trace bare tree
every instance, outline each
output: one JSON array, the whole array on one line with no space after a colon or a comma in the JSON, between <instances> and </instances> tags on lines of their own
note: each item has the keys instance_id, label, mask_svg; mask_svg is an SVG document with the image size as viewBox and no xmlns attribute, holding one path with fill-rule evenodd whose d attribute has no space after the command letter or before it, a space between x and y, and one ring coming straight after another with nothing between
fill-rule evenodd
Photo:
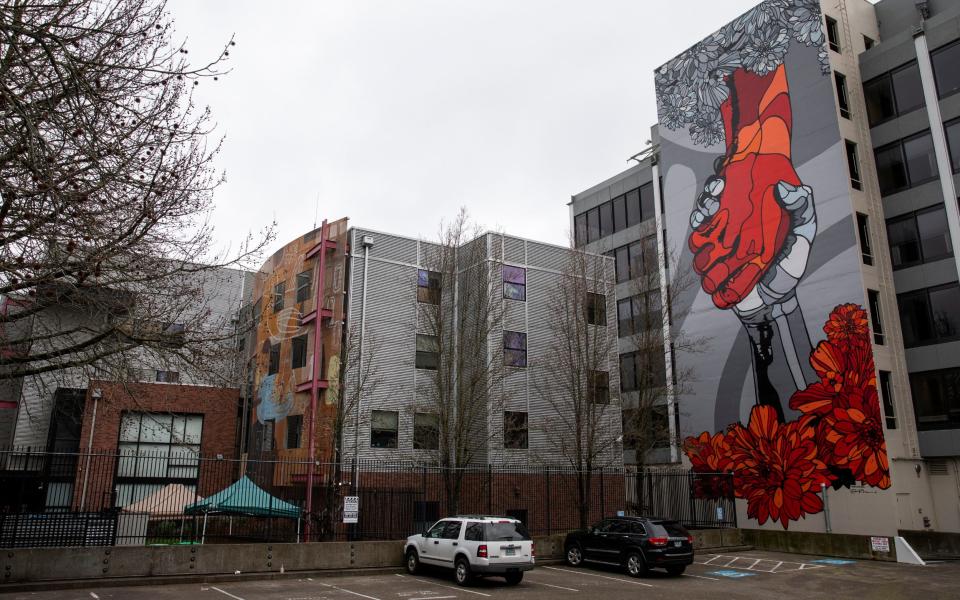
<instances>
[{"instance_id":1,"label":"bare tree","mask_svg":"<svg viewBox=\"0 0 960 600\"><path fill-rule=\"evenodd\" d=\"M208 380L221 376L235 386L236 371L222 355L237 333L231 317L212 296L222 277L232 276L224 267L251 265L272 237L272 226L258 236L249 236L235 249L216 249L209 220L213 191L222 180L212 164L220 144L211 138L210 112L195 108L191 92L201 81L212 82L222 75L233 41L211 60L195 66L188 61L188 48L172 41L172 24L163 2L150 0L66 0L50 2L7 1L0 5L0 293L0 345L15 351L0 353L0 381L80 369L90 376L121 381L135 377L138 364L171 362Z\"/></svg>"},{"instance_id":2,"label":"bare tree","mask_svg":"<svg viewBox=\"0 0 960 600\"><path fill-rule=\"evenodd\" d=\"M453 222L442 224L438 242L424 246L428 274L427 301L418 302L417 351L418 367L435 370L427 376L418 377L417 409L436 415L438 426L437 465L441 467L448 512L457 513L466 468L485 458L490 440L498 437L499 433L490 430L490 416L499 414L502 401L500 389L505 371L502 344L496 343L502 335L504 307L503 289L499 276L502 263L499 237L471 224L466 210L462 209Z\"/></svg>"},{"instance_id":3,"label":"bare tree","mask_svg":"<svg viewBox=\"0 0 960 600\"><path fill-rule=\"evenodd\" d=\"M630 260L630 280L627 298L618 298L617 317L619 334L626 351L620 356L620 374L624 393L623 406L624 447L635 451L634 462L639 468L653 458L659 462L678 460L679 434L671 423L676 423L676 416L682 416L682 399L696 376L691 366L679 368L671 358L677 352L694 355L705 351L709 344L708 337L694 334L679 326L689 309L669 300L696 290L698 283L693 271L673 258L673 252L658 252L656 237L637 243L643 245L642 260ZM654 455L655 450L670 451L669 457ZM659 267L660 260L668 268L662 275ZM669 282L665 290L666 273L669 273Z\"/></svg>"},{"instance_id":4,"label":"bare tree","mask_svg":"<svg viewBox=\"0 0 960 600\"><path fill-rule=\"evenodd\" d=\"M551 342L543 359L535 365L535 389L540 398L550 409L544 422L545 438L552 446L550 460L559 462L574 471L580 527L586 527L591 507L591 492L596 469L623 464L619 446L620 428L619 394L612 387L617 384L616 371L616 328L608 322L608 303L612 308L615 291L612 260L571 247L567 252L564 270L560 273L549 305L548 316Z\"/></svg>"},{"instance_id":5,"label":"bare tree","mask_svg":"<svg viewBox=\"0 0 960 600\"><path fill-rule=\"evenodd\" d=\"M330 469L327 475L324 492L325 496L324 510L320 517L319 538L330 541L335 535L339 504L339 492L343 479L344 469L343 458L346 451L358 460L357 439L345 439L344 434L348 426L352 427L354 435L358 435L365 418L360 409L363 399L374 395L383 381L377 366L377 358L380 353L381 344L372 332L366 331L361 335L359 324L352 324L344 328L341 352L343 358L338 375L338 385L327 389L328 399L331 394L331 389L335 389L333 401L336 406L331 418L324 423L318 424L319 438L329 440ZM349 467L355 474L360 465L355 463Z\"/></svg>"}]
</instances>

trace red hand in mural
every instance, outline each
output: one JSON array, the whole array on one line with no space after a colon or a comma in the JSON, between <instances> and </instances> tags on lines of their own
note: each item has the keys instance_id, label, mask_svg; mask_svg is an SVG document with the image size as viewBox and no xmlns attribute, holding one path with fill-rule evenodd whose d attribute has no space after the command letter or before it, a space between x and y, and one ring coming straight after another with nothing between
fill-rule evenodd
<instances>
[{"instance_id":1,"label":"red hand in mural","mask_svg":"<svg viewBox=\"0 0 960 600\"><path fill-rule=\"evenodd\" d=\"M775 263L790 230L791 220L776 191L781 181L799 187L800 181L790 159L791 112L785 73L782 66L762 77L740 69L729 76L730 97L721 107L726 136L727 151L716 176L707 181L691 220L693 228L688 244L694 255L693 267L702 278L702 286L719 308L726 309L742 301Z\"/></svg>"}]
</instances>

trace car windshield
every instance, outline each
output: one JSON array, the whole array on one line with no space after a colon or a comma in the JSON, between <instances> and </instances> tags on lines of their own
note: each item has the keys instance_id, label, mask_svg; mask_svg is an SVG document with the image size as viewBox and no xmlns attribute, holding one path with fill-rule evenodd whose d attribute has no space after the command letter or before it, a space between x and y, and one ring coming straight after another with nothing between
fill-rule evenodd
<instances>
[{"instance_id":1,"label":"car windshield","mask_svg":"<svg viewBox=\"0 0 960 600\"><path fill-rule=\"evenodd\" d=\"M685 538L689 536L689 532L676 521L660 521L658 522L653 522L652 525L654 532L652 533L656 536L677 537L681 537Z\"/></svg>"},{"instance_id":2,"label":"car windshield","mask_svg":"<svg viewBox=\"0 0 960 600\"><path fill-rule=\"evenodd\" d=\"M516 522L499 522L497 523L486 523L484 526L484 541L523 541L531 539L526 527L522 523Z\"/></svg>"}]
</instances>

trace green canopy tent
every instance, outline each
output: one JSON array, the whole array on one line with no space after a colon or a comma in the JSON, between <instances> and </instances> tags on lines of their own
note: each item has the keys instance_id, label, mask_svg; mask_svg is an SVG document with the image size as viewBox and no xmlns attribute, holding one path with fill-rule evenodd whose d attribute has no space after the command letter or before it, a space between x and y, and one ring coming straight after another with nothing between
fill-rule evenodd
<instances>
[{"instance_id":1,"label":"green canopy tent","mask_svg":"<svg viewBox=\"0 0 960 600\"><path fill-rule=\"evenodd\" d=\"M202 544L205 538L207 516L211 514L290 518L298 519L297 528L299 542L299 528L302 511L299 507L275 497L259 487L245 475L243 477L223 490L185 507L184 513L190 515L204 514L204 530Z\"/></svg>"}]
</instances>

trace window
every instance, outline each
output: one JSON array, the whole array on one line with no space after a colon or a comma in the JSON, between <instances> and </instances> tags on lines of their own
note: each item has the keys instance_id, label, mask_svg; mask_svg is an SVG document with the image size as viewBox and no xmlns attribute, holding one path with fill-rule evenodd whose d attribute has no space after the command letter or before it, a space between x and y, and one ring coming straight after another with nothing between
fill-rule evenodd
<instances>
[{"instance_id":1,"label":"window","mask_svg":"<svg viewBox=\"0 0 960 600\"><path fill-rule=\"evenodd\" d=\"M300 448L302 437L303 415L287 415L286 420L287 433L286 438L286 449L293 449Z\"/></svg>"},{"instance_id":2,"label":"window","mask_svg":"<svg viewBox=\"0 0 960 600\"><path fill-rule=\"evenodd\" d=\"M609 389L609 373L605 371L594 370L587 373L587 398L589 403L596 404L609 404L610 400Z\"/></svg>"},{"instance_id":3,"label":"window","mask_svg":"<svg viewBox=\"0 0 960 600\"><path fill-rule=\"evenodd\" d=\"M268 375L276 374L279 370L280 358L280 343L278 343L270 346L268 371Z\"/></svg>"},{"instance_id":4,"label":"window","mask_svg":"<svg viewBox=\"0 0 960 600\"><path fill-rule=\"evenodd\" d=\"M516 411L505 411L503 419L504 423L504 448L509 449L528 449L528 413Z\"/></svg>"},{"instance_id":5,"label":"window","mask_svg":"<svg viewBox=\"0 0 960 600\"><path fill-rule=\"evenodd\" d=\"M658 288L647 292L639 294L629 298L618 301L617 307L618 327L618 337L625 337L639 333L662 328L662 309L660 289Z\"/></svg>"},{"instance_id":6,"label":"window","mask_svg":"<svg viewBox=\"0 0 960 600\"><path fill-rule=\"evenodd\" d=\"M645 220L654 218L655 214L655 203L654 192L652 182L651 182L641 186L640 191L641 218Z\"/></svg>"},{"instance_id":7,"label":"window","mask_svg":"<svg viewBox=\"0 0 960 600\"><path fill-rule=\"evenodd\" d=\"M419 269L418 274L417 302L421 303L439 305L441 293L441 273L427 270Z\"/></svg>"},{"instance_id":8,"label":"window","mask_svg":"<svg viewBox=\"0 0 960 600\"><path fill-rule=\"evenodd\" d=\"M615 269L616 280L618 283L628 281L631 276L630 264L628 252L628 246L621 246L614 251Z\"/></svg>"},{"instance_id":9,"label":"window","mask_svg":"<svg viewBox=\"0 0 960 600\"><path fill-rule=\"evenodd\" d=\"M903 145L908 174L911 186L915 186L930 180L937 179L938 175L935 153L931 135L929 131L904 140Z\"/></svg>"},{"instance_id":10,"label":"window","mask_svg":"<svg viewBox=\"0 0 960 600\"><path fill-rule=\"evenodd\" d=\"M880 190L884 196L912 186L918 185L937 178L938 174L933 144L929 131L922 133L875 150Z\"/></svg>"},{"instance_id":11,"label":"window","mask_svg":"<svg viewBox=\"0 0 960 600\"><path fill-rule=\"evenodd\" d=\"M894 406L891 379L891 373L887 371L879 370L879 392L881 396L881 400L885 417L885 421L887 429L897 429L895 410Z\"/></svg>"},{"instance_id":12,"label":"window","mask_svg":"<svg viewBox=\"0 0 960 600\"><path fill-rule=\"evenodd\" d=\"M520 332L504 331L504 365L516 367L527 367L527 334Z\"/></svg>"},{"instance_id":13,"label":"window","mask_svg":"<svg viewBox=\"0 0 960 600\"><path fill-rule=\"evenodd\" d=\"M574 220L574 229L575 245L578 247L582 246L587 243L587 220L586 213L581 214L576 216Z\"/></svg>"},{"instance_id":14,"label":"window","mask_svg":"<svg viewBox=\"0 0 960 600\"><path fill-rule=\"evenodd\" d=\"M398 447L398 411L372 410L371 415L371 448L385 448L394 449Z\"/></svg>"},{"instance_id":15,"label":"window","mask_svg":"<svg viewBox=\"0 0 960 600\"><path fill-rule=\"evenodd\" d=\"M614 233L613 212L612 202L607 202L599 206L600 214L600 238L606 237Z\"/></svg>"},{"instance_id":16,"label":"window","mask_svg":"<svg viewBox=\"0 0 960 600\"><path fill-rule=\"evenodd\" d=\"M641 409L624 409L622 413L623 449L646 451L656 448L670 447L670 434L668 410L666 405L658 405Z\"/></svg>"},{"instance_id":17,"label":"window","mask_svg":"<svg viewBox=\"0 0 960 600\"><path fill-rule=\"evenodd\" d=\"M845 139L846 158L848 165L848 169L850 177L851 185L854 189L861 190L862 186L859 161L857 154L857 147L855 143Z\"/></svg>"},{"instance_id":18,"label":"window","mask_svg":"<svg viewBox=\"0 0 960 600\"><path fill-rule=\"evenodd\" d=\"M438 362L440 346L438 337L433 335L417 334L416 339L416 347L415 368L422 369L436 370L438 367Z\"/></svg>"},{"instance_id":19,"label":"window","mask_svg":"<svg viewBox=\"0 0 960 600\"><path fill-rule=\"evenodd\" d=\"M165 370L156 370L155 375L155 381L163 383L179 383L179 372L175 371Z\"/></svg>"},{"instance_id":20,"label":"window","mask_svg":"<svg viewBox=\"0 0 960 600\"><path fill-rule=\"evenodd\" d=\"M641 213L640 192L638 188L630 191L625 195L626 201L627 225L629 227L637 224L641 222Z\"/></svg>"},{"instance_id":21,"label":"window","mask_svg":"<svg viewBox=\"0 0 960 600\"><path fill-rule=\"evenodd\" d=\"M456 520L446 521L444 529L441 535L442 539L458 540L463 522Z\"/></svg>"},{"instance_id":22,"label":"window","mask_svg":"<svg viewBox=\"0 0 960 600\"><path fill-rule=\"evenodd\" d=\"M503 296L508 299L522 301L526 301L526 269L507 265L503 265Z\"/></svg>"},{"instance_id":23,"label":"window","mask_svg":"<svg viewBox=\"0 0 960 600\"><path fill-rule=\"evenodd\" d=\"M955 283L897 295L905 348L934 343L938 343L960 338L960 311L955 310L960 304L960 287Z\"/></svg>"},{"instance_id":24,"label":"window","mask_svg":"<svg viewBox=\"0 0 960 600\"><path fill-rule=\"evenodd\" d=\"M873 332L874 343L880 345L884 345L884 336L882 326L879 293L877 290L868 289L868 300Z\"/></svg>"},{"instance_id":25,"label":"window","mask_svg":"<svg viewBox=\"0 0 960 600\"><path fill-rule=\"evenodd\" d=\"M960 43L954 42L931 52L931 60L939 97L943 98L960 90L960 74L957 67L960 62Z\"/></svg>"},{"instance_id":26,"label":"window","mask_svg":"<svg viewBox=\"0 0 960 600\"><path fill-rule=\"evenodd\" d=\"M274 312L280 312L284 307L285 282L280 282L274 286L273 307Z\"/></svg>"},{"instance_id":27,"label":"window","mask_svg":"<svg viewBox=\"0 0 960 600\"><path fill-rule=\"evenodd\" d=\"M826 30L830 49L836 52L841 52L840 39L838 24L836 20L826 15Z\"/></svg>"},{"instance_id":28,"label":"window","mask_svg":"<svg viewBox=\"0 0 960 600\"><path fill-rule=\"evenodd\" d=\"M628 352L620 355L620 383L622 392L627 392L645 389L652 387L662 387L666 385L666 379L665 358L663 354L651 352ZM647 364L648 359L651 364Z\"/></svg>"},{"instance_id":29,"label":"window","mask_svg":"<svg viewBox=\"0 0 960 600\"><path fill-rule=\"evenodd\" d=\"M625 195L617 196L612 202L613 210L613 227L615 233L626 228L626 214Z\"/></svg>"},{"instance_id":30,"label":"window","mask_svg":"<svg viewBox=\"0 0 960 600\"><path fill-rule=\"evenodd\" d=\"M942 205L893 219L887 221L888 239L890 244L893 269L903 268L952 256L952 247L944 207Z\"/></svg>"},{"instance_id":31,"label":"window","mask_svg":"<svg viewBox=\"0 0 960 600\"><path fill-rule=\"evenodd\" d=\"M960 367L940 370L910 373L910 381L918 429L925 430L953 428L960 424Z\"/></svg>"},{"instance_id":32,"label":"window","mask_svg":"<svg viewBox=\"0 0 960 600\"><path fill-rule=\"evenodd\" d=\"M252 325L255 329L260 321L262 314L262 299L258 299L252 308Z\"/></svg>"},{"instance_id":33,"label":"window","mask_svg":"<svg viewBox=\"0 0 960 600\"><path fill-rule=\"evenodd\" d=\"M951 162L953 172L960 171L960 119L945 124L945 133L948 145Z\"/></svg>"},{"instance_id":34,"label":"window","mask_svg":"<svg viewBox=\"0 0 960 600\"><path fill-rule=\"evenodd\" d=\"M872 265L873 261L869 229L868 219L867 215L860 213L856 213L858 235L861 252L862 260L865 265Z\"/></svg>"},{"instance_id":35,"label":"window","mask_svg":"<svg viewBox=\"0 0 960 600\"><path fill-rule=\"evenodd\" d=\"M197 485L203 422L203 415L136 412L123 412L121 418L118 445L119 456L116 474L116 502L118 506L124 506L142 499L171 483L179 483L193 490Z\"/></svg>"},{"instance_id":36,"label":"window","mask_svg":"<svg viewBox=\"0 0 960 600\"><path fill-rule=\"evenodd\" d=\"M615 267L616 281L620 283L652 273L647 269L655 269L657 264L657 241L656 234L652 234L639 241L614 249L611 253L615 260Z\"/></svg>"},{"instance_id":37,"label":"window","mask_svg":"<svg viewBox=\"0 0 960 600\"><path fill-rule=\"evenodd\" d=\"M295 369L305 367L307 360L308 334L303 334L303 335L292 338L291 343L292 354L291 359L291 368Z\"/></svg>"},{"instance_id":38,"label":"window","mask_svg":"<svg viewBox=\"0 0 960 600\"><path fill-rule=\"evenodd\" d=\"M305 301L310 298L312 279L312 271L305 271L296 275L296 302L300 303Z\"/></svg>"},{"instance_id":39,"label":"window","mask_svg":"<svg viewBox=\"0 0 960 600\"><path fill-rule=\"evenodd\" d=\"M915 60L905 65L869 81L864 84L864 91L869 123L873 126L896 116L905 114L925 105L918 66Z\"/></svg>"},{"instance_id":40,"label":"window","mask_svg":"<svg viewBox=\"0 0 960 600\"><path fill-rule=\"evenodd\" d=\"M836 71L834 73L835 84L838 101L839 110L841 117L849 119L850 117L850 106L845 74L844 75Z\"/></svg>"},{"instance_id":41,"label":"window","mask_svg":"<svg viewBox=\"0 0 960 600\"><path fill-rule=\"evenodd\" d=\"M606 298L604 294L587 293L586 310L586 316L588 324L593 325L604 326L607 324L606 311Z\"/></svg>"},{"instance_id":42,"label":"window","mask_svg":"<svg viewBox=\"0 0 960 600\"><path fill-rule=\"evenodd\" d=\"M862 35L863 39L864 45L865 50L868 50L874 47L875 43L875 40L865 35Z\"/></svg>"},{"instance_id":43,"label":"window","mask_svg":"<svg viewBox=\"0 0 960 600\"><path fill-rule=\"evenodd\" d=\"M434 450L439 448L439 422L438 415L433 413L414 413L414 434L413 445L414 449Z\"/></svg>"},{"instance_id":44,"label":"window","mask_svg":"<svg viewBox=\"0 0 960 600\"><path fill-rule=\"evenodd\" d=\"M262 426L261 433L261 448L263 451L270 452L274 450L274 441L275 421L272 419L265 419Z\"/></svg>"},{"instance_id":45,"label":"window","mask_svg":"<svg viewBox=\"0 0 960 600\"><path fill-rule=\"evenodd\" d=\"M589 243L598 240L600 237L600 223L599 208L594 208L586 213L587 222L587 242Z\"/></svg>"}]
</instances>

